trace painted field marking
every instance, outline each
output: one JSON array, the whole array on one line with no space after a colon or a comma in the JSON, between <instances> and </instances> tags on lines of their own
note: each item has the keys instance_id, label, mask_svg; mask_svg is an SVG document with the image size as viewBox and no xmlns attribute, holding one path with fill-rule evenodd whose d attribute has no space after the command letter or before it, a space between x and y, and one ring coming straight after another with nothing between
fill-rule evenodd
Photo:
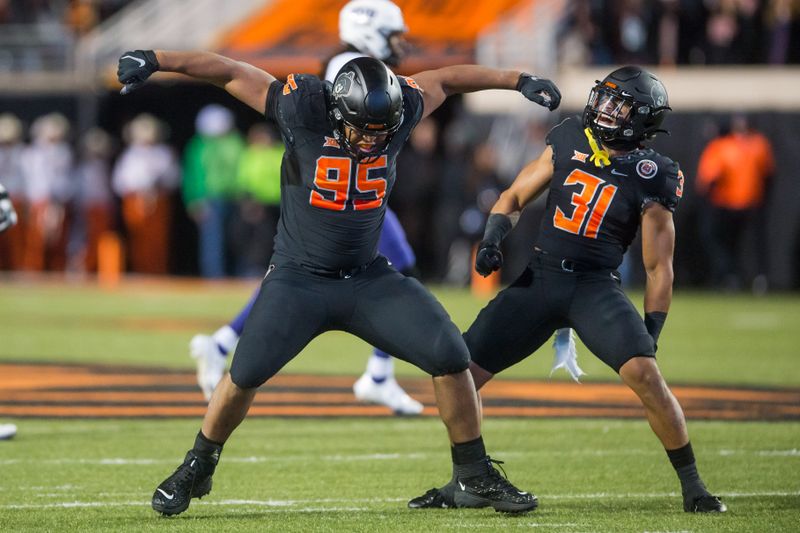
<instances>
[{"instance_id":1,"label":"painted field marking","mask_svg":"<svg viewBox=\"0 0 800 533\"><path fill-rule=\"evenodd\" d=\"M231 499L216 501L202 501L192 502L192 506L257 506L297 512L327 511L370 510L370 507L364 507L363 504L379 504L403 502L408 498L339 499L270 500ZM107 502L97 501L74 501L39 504L0 504L0 509L40 509L55 508L150 506L148 500L140 501ZM645 493L602 493L566 494L554 494L546 496L546 500L605 499L652 499L677 498L681 494L677 492ZM792 491L720 492L719 496L727 498L790 497L800 496L800 490ZM341 507L331 507L320 504L333 503L346 504ZM297 508L294 506L306 506Z\"/></svg>"},{"instance_id":2,"label":"painted field marking","mask_svg":"<svg viewBox=\"0 0 800 533\"><path fill-rule=\"evenodd\" d=\"M247 464L277 462L308 461L313 458L331 462L395 461L400 460L425 460L439 455L435 453L411 453L407 454L397 453L376 453L348 455L344 454L317 456L309 454L262 456L225 457L225 463L242 463ZM76 458L44 459L0 459L0 465L31 464L65 465L72 464L107 466L133 466L171 464L178 460L177 456L170 459L142 458L98 458L94 459ZM657 449L642 449L608 450L587 449L587 450L549 451L499 451L498 455L515 458L533 456L545 457L556 456L586 456L590 457L644 455L662 455ZM800 457L800 449L778 450L739 450L721 449L716 452L719 456L750 455L761 457Z\"/></svg>"}]
</instances>

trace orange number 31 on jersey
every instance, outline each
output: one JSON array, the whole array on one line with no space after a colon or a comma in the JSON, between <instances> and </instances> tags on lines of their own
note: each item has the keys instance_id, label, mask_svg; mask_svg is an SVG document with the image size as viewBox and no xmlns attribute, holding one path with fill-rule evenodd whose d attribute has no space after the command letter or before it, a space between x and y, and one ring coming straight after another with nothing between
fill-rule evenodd
<instances>
[{"instance_id":1,"label":"orange number 31 on jersey","mask_svg":"<svg viewBox=\"0 0 800 533\"><path fill-rule=\"evenodd\" d=\"M564 186L577 185L581 188L571 196L571 203L574 207L572 215L568 217L560 208L556 206L553 222L555 227L574 234L596 239L606 213L617 191L617 187L608 183L603 180L584 171L577 169L571 172L564 181ZM588 224L583 225L588 215Z\"/></svg>"},{"instance_id":2,"label":"orange number 31 on jersey","mask_svg":"<svg viewBox=\"0 0 800 533\"><path fill-rule=\"evenodd\" d=\"M323 156L317 159L313 188L310 195L310 204L315 207L338 211L343 211L347 208L348 200L352 199L351 205L354 210L365 210L378 208L383 205L387 184L386 176L387 168L387 156L383 155L373 162L367 163L354 163L358 166L355 175L356 182L354 188L351 187L351 180L353 159L346 157Z\"/></svg>"}]
</instances>

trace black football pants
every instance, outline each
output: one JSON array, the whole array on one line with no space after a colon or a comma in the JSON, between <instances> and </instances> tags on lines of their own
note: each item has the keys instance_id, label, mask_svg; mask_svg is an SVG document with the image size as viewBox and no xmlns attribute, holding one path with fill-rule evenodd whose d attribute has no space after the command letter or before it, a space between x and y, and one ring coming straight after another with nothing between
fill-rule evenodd
<instances>
[{"instance_id":1,"label":"black football pants","mask_svg":"<svg viewBox=\"0 0 800 533\"><path fill-rule=\"evenodd\" d=\"M242 388L258 387L275 374L304 348L311 340L325 331L340 330L354 334L370 344L435 376L457 373L467 369L469 364L469 354L459 331L441 304L416 280L400 274L380 256L363 271L350 277L328 277L314 273L291 261L283 260L272 265L245 325L234 355L230 372L233 383Z\"/></svg>"},{"instance_id":2,"label":"black football pants","mask_svg":"<svg viewBox=\"0 0 800 533\"><path fill-rule=\"evenodd\" d=\"M540 254L534 254L525 271L513 284L499 293L479 314L464 336L473 361L487 371L496 374L529 356L545 343L558 328L572 327L590 351L617 372L625 362L636 356L654 356L654 344L638 312L620 287L619 276L612 270L594 270L582 272L568 272L556 266L543 264Z\"/></svg>"}]
</instances>

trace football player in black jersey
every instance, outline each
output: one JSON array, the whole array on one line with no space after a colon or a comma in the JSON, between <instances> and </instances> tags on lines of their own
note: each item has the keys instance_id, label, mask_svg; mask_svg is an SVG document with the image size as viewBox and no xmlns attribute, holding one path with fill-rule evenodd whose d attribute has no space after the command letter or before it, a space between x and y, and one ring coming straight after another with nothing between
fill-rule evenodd
<instances>
[{"instance_id":1,"label":"football player in black jersey","mask_svg":"<svg viewBox=\"0 0 800 533\"><path fill-rule=\"evenodd\" d=\"M223 378L212 397L199 434L181 466L155 489L152 508L170 516L185 511L193 497L202 497L211 490L211 479L224 443L246 415L257 390L318 335L329 330L345 330L431 374L439 411L447 428L458 486L453 501L461 507L491 507L504 512L524 512L537 507L537 497L518 489L495 470L482 442L478 397L468 368L471 357L460 333L443 308L417 280L399 274L376 250L388 198L395 181L396 157L416 124L440 105L451 94L488 89L517 90L538 103L555 110L561 97L554 83L517 71L504 71L473 65L461 65L423 72L411 78L398 78L378 59L363 57L345 63L332 85L310 75L290 75L284 83L257 67L211 53L140 50L121 55L117 74L125 94L140 85L155 71L177 72L215 84L278 124L286 148L281 169L281 212L273 257L235 352L230 373Z\"/></svg>"},{"instance_id":2,"label":"football player in black jersey","mask_svg":"<svg viewBox=\"0 0 800 533\"><path fill-rule=\"evenodd\" d=\"M390 0L350 0L339 12L339 36L343 46L323 64L321 78L332 82L343 65L353 59L366 56L378 58L392 68L404 57L407 46L404 35L408 31L401 9ZM208 401L227 368L227 356L238 342L247 318L260 289L260 284L246 304L231 321L218 329L212 335L198 334L190 340L190 353L197 363L198 383ZM353 385L354 394L358 400L387 406L396 414L405 416L422 414L424 406L405 392L394 377L394 361L390 355L374 347L372 354L367 361L366 370ZM386 257L397 270L407 274L413 271L416 259L396 214L387 206L377 252Z\"/></svg>"},{"instance_id":3,"label":"football player in black jersey","mask_svg":"<svg viewBox=\"0 0 800 533\"><path fill-rule=\"evenodd\" d=\"M674 233L673 213L683 194L684 178L676 162L643 145L659 132L669 108L665 87L654 75L638 67L629 66L616 70L593 88L582 116L569 117L551 130L547 138L548 146L540 157L526 166L493 206L476 259L475 269L484 277L502 265L501 242L514 225L522 209L548 189L549 193L540 232L526 270L483 309L464 336L472 358L470 369L478 389L497 374L532 354L559 328L572 327L594 355L615 370L641 400L651 427L663 444L681 482L684 508L687 512L725 512L726 506L708 492L699 476L681 408L660 373L655 358L657 343L672 298ZM642 234L642 253L647 275L643 320L622 290L616 269L640 227ZM411 508L442 507L452 505L453 482L408 502Z\"/></svg>"}]
</instances>

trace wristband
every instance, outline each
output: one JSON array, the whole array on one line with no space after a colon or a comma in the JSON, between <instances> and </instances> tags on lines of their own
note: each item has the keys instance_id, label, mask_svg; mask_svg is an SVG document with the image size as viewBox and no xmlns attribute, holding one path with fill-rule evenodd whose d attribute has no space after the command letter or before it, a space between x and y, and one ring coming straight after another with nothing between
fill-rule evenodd
<instances>
[{"instance_id":1,"label":"wristband","mask_svg":"<svg viewBox=\"0 0 800 533\"><path fill-rule=\"evenodd\" d=\"M523 82L525 78L530 78L536 80L540 79L538 77L528 73L523 72L519 75L518 80L515 89L517 92L521 91L522 85Z\"/></svg>"},{"instance_id":2,"label":"wristband","mask_svg":"<svg viewBox=\"0 0 800 533\"><path fill-rule=\"evenodd\" d=\"M666 312L654 311L655 312L645 313L644 323L647 330L653 339L656 344L660 334L666 320L667 314Z\"/></svg>"},{"instance_id":3,"label":"wristband","mask_svg":"<svg viewBox=\"0 0 800 533\"><path fill-rule=\"evenodd\" d=\"M152 64L153 68L153 72L157 71L161 68L154 50L141 50L146 59Z\"/></svg>"}]
</instances>

